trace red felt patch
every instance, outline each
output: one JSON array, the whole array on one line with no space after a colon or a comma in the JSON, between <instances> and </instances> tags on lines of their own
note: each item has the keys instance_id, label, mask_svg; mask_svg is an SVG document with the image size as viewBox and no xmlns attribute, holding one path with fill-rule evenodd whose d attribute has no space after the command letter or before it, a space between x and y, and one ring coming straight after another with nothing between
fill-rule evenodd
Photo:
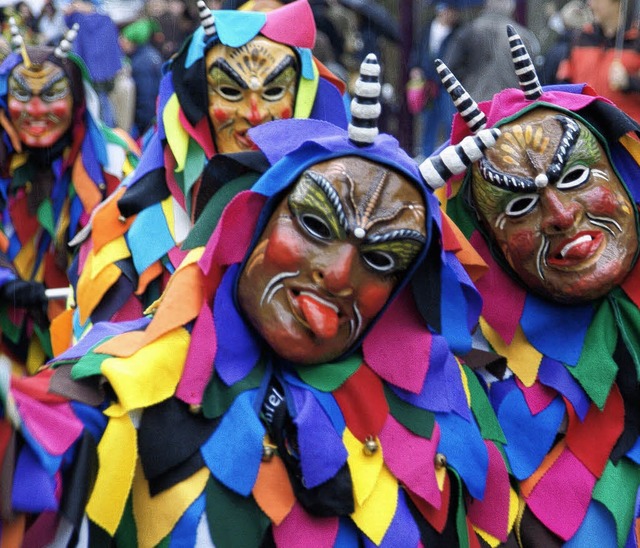
<instances>
[{"instance_id":1,"label":"red felt patch","mask_svg":"<svg viewBox=\"0 0 640 548\"><path fill-rule=\"evenodd\" d=\"M566 406L569 417L569 424L565 440L567 445L572 452L596 477L600 477L608 460L610 454L624 428L624 404L620 393L615 383L601 412L596 405L592 404L583 422L580 421L570 405Z\"/></svg>"},{"instance_id":2,"label":"red felt patch","mask_svg":"<svg viewBox=\"0 0 640 548\"><path fill-rule=\"evenodd\" d=\"M362 365L344 384L333 393L343 413L347 426L356 438L363 442L369 436L377 437L383 427L389 412L388 405L384 393L383 385L379 377L366 365Z\"/></svg>"},{"instance_id":3,"label":"red felt patch","mask_svg":"<svg viewBox=\"0 0 640 548\"><path fill-rule=\"evenodd\" d=\"M407 493L420 512L429 523L437 532L442 533L446 524L448 515L451 491L450 490L450 483L449 476L446 475L443 487L442 496L442 502L440 507L438 510L413 493L407 490Z\"/></svg>"}]
</instances>

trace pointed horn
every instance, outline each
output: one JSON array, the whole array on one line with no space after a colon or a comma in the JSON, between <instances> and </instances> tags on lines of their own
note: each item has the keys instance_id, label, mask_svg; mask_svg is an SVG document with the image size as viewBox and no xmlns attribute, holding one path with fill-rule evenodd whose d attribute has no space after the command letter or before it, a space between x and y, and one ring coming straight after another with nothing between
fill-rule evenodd
<instances>
[{"instance_id":1,"label":"pointed horn","mask_svg":"<svg viewBox=\"0 0 640 548\"><path fill-rule=\"evenodd\" d=\"M203 28L206 36L208 37L212 36L216 33L215 20L210 10L207 6L204 0L197 0L197 6L200 18L201 25Z\"/></svg>"},{"instance_id":2,"label":"pointed horn","mask_svg":"<svg viewBox=\"0 0 640 548\"><path fill-rule=\"evenodd\" d=\"M498 128L481 129L476 135L465 137L459 144L446 147L440 153L425 160L419 167L420 171L428 185L434 189L444 186L449 178L463 172L473 163L482 158L485 150L492 147L501 133Z\"/></svg>"},{"instance_id":3,"label":"pointed horn","mask_svg":"<svg viewBox=\"0 0 640 548\"><path fill-rule=\"evenodd\" d=\"M486 115L480 110L477 104L441 59L435 59L436 69L443 85L451 97L454 105L473 134L485 128L487 123Z\"/></svg>"},{"instance_id":4,"label":"pointed horn","mask_svg":"<svg viewBox=\"0 0 640 548\"><path fill-rule=\"evenodd\" d=\"M539 98L543 92L534 66L530 56L521 38L512 25L507 25L507 32L509 39L509 44L516 75L518 78L520 87L524 94L526 99L533 101Z\"/></svg>"},{"instance_id":5,"label":"pointed horn","mask_svg":"<svg viewBox=\"0 0 640 548\"><path fill-rule=\"evenodd\" d=\"M60 59L64 59L67 58L68 54L72 49L73 43L77 36L79 28L79 23L74 23L72 27L67 31L54 51L54 55Z\"/></svg>"},{"instance_id":6,"label":"pointed horn","mask_svg":"<svg viewBox=\"0 0 640 548\"><path fill-rule=\"evenodd\" d=\"M11 37L10 43L12 51L16 52L20 51L21 48L24 43L24 40L21 34L18 26L14 17L10 17L9 22Z\"/></svg>"},{"instance_id":7,"label":"pointed horn","mask_svg":"<svg viewBox=\"0 0 640 548\"><path fill-rule=\"evenodd\" d=\"M379 132L377 124L381 111L381 106L379 102L381 87L379 80L380 68L376 55L370 52L360 66L360 75L355 85L355 94L350 106L352 119L348 127L349 139L358 146L364 146L372 144Z\"/></svg>"}]
</instances>

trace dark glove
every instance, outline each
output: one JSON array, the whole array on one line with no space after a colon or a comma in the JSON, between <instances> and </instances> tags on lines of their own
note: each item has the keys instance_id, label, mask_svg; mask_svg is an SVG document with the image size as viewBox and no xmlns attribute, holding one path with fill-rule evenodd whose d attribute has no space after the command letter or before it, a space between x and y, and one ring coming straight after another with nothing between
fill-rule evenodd
<instances>
[{"instance_id":1,"label":"dark glove","mask_svg":"<svg viewBox=\"0 0 640 548\"><path fill-rule=\"evenodd\" d=\"M21 280L17 279L9 281L0 287L0 300L15 307L26 308L36 308L41 309L47 304L48 300L45 294L45 288L43 284L39 282Z\"/></svg>"}]
</instances>

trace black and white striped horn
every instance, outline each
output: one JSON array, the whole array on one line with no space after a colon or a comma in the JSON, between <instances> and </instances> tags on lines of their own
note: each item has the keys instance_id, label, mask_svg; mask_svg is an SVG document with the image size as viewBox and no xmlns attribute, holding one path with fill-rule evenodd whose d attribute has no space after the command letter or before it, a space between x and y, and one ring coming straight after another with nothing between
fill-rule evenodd
<instances>
[{"instance_id":1,"label":"black and white striped horn","mask_svg":"<svg viewBox=\"0 0 640 548\"><path fill-rule=\"evenodd\" d=\"M379 99L381 88L379 78L381 70L376 55L370 52L360 66L360 75L355 85L355 95L351 102L351 121L348 127L348 135L350 140L358 146L364 146L372 144L379 132L377 125L381 110Z\"/></svg>"},{"instance_id":2,"label":"black and white striped horn","mask_svg":"<svg viewBox=\"0 0 640 548\"><path fill-rule=\"evenodd\" d=\"M18 52L23 47L24 41L19 28L14 17L10 17L9 20L10 32L11 36L10 45L13 52Z\"/></svg>"},{"instance_id":3,"label":"black and white striped horn","mask_svg":"<svg viewBox=\"0 0 640 548\"><path fill-rule=\"evenodd\" d=\"M438 154L426 159L419 167L420 171L426 182L431 188L436 189L445 185L447 180L453 176L462 173L473 163L483 157L483 152L494 145L501 132L497 127L489 129L481 129L477 134L465 137L459 144L447 146Z\"/></svg>"},{"instance_id":4,"label":"black and white striped horn","mask_svg":"<svg viewBox=\"0 0 640 548\"><path fill-rule=\"evenodd\" d=\"M487 121L486 116L480 109L477 104L442 60L436 59L434 63L439 76L444 87L449 94L457 110L469 128L471 132L475 134L480 130L485 128Z\"/></svg>"},{"instance_id":5,"label":"black and white striped horn","mask_svg":"<svg viewBox=\"0 0 640 548\"><path fill-rule=\"evenodd\" d=\"M54 51L55 56L60 59L64 59L68 57L68 53L72 50L73 43L77 36L79 28L80 28L78 23L74 23L72 27L67 31Z\"/></svg>"},{"instance_id":6,"label":"black and white striped horn","mask_svg":"<svg viewBox=\"0 0 640 548\"><path fill-rule=\"evenodd\" d=\"M507 31L512 59L515 67L515 72L519 82L520 87L524 94L526 99L533 101L541 97L543 92L534 66L530 56L521 38L512 25L507 25Z\"/></svg>"},{"instance_id":7,"label":"black and white striped horn","mask_svg":"<svg viewBox=\"0 0 640 548\"><path fill-rule=\"evenodd\" d=\"M207 6L204 0L197 0L197 6L199 14L201 26L203 27L206 37L212 36L216 33L215 20L210 10Z\"/></svg>"}]
</instances>

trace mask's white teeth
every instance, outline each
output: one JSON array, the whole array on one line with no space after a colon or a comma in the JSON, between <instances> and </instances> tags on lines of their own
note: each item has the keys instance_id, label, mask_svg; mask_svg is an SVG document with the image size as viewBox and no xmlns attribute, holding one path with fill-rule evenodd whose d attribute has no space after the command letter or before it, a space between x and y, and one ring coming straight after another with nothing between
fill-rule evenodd
<instances>
[{"instance_id":1,"label":"mask's white teeth","mask_svg":"<svg viewBox=\"0 0 640 548\"><path fill-rule=\"evenodd\" d=\"M588 242L591 242L593 239L593 237L589 235L583 235L567 244L567 245L563 247L560 253L561 258L564 258L568 251L577 245Z\"/></svg>"},{"instance_id":2,"label":"mask's white teeth","mask_svg":"<svg viewBox=\"0 0 640 548\"><path fill-rule=\"evenodd\" d=\"M298 294L301 296L305 295L332 309L333 310L337 313L339 313L339 309L336 305L321 298L317 295L317 294L305 291L302 291Z\"/></svg>"}]
</instances>

